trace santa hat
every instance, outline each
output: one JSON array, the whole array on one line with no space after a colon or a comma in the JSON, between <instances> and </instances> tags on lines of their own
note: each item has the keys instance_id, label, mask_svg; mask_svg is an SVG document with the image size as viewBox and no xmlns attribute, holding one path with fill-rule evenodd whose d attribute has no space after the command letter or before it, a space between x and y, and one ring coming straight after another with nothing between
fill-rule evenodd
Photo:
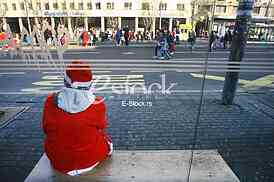
<instances>
[{"instance_id":1,"label":"santa hat","mask_svg":"<svg viewBox=\"0 0 274 182\"><path fill-rule=\"evenodd\" d=\"M89 64L79 60L71 62L66 68L65 75L65 81L73 88L80 88L82 87L87 88L91 86L92 82L92 76L91 67Z\"/></svg>"}]
</instances>

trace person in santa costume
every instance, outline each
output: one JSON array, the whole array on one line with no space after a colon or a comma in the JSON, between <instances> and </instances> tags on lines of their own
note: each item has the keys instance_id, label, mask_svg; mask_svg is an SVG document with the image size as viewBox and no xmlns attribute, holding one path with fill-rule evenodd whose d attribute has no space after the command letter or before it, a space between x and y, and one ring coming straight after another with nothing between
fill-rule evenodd
<instances>
[{"instance_id":1,"label":"person in santa costume","mask_svg":"<svg viewBox=\"0 0 274 182\"><path fill-rule=\"evenodd\" d=\"M113 150L113 146L110 137L106 134L104 130L107 126L106 107L103 98L94 95L92 84L92 74L90 65L87 64L81 61L74 61L66 67L64 82L65 87L58 92L49 95L45 101L42 121L42 125L45 136L44 146L45 152L50 161L52 167L59 172L73 176L92 170L96 166L102 161L106 160L111 154Z\"/></svg>"}]
</instances>

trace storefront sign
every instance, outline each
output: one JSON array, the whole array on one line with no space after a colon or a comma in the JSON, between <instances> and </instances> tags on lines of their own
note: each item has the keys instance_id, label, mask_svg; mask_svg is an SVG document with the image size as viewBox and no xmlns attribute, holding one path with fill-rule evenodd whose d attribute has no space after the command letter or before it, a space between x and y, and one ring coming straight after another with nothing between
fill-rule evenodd
<instances>
[{"instance_id":1,"label":"storefront sign","mask_svg":"<svg viewBox=\"0 0 274 182\"><path fill-rule=\"evenodd\" d=\"M85 16L85 13L80 11L59 11L45 10L44 12L43 10L43 14L44 16L55 17L80 17Z\"/></svg>"},{"instance_id":2,"label":"storefront sign","mask_svg":"<svg viewBox=\"0 0 274 182\"><path fill-rule=\"evenodd\" d=\"M192 26L189 22L188 24L180 24L180 29L191 30L192 30Z\"/></svg>"}]
</instances>

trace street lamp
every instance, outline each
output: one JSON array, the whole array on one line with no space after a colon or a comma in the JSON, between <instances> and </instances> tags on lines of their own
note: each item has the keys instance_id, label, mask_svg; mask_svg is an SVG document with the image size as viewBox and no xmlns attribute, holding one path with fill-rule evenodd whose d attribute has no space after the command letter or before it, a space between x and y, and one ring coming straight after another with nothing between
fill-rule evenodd
<instances>
[{"instance_id":1,"label":"street lamp","mask_svg":"<svg viewBox=\"0 0 274 182\"><path fill-rule=\"evenodd\" d=\"M211 22L209 28L209 34L210 36L213 28L214 20L215 10L216 4L216 0L214 0L213 3L213 5L211 9Z\"/></svg>"}]
</instances>

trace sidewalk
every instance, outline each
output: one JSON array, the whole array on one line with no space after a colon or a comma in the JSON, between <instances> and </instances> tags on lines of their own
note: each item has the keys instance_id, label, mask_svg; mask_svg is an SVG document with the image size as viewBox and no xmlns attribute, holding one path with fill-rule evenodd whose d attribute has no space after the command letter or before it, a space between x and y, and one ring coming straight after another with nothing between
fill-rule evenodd
<instances>
[{"instance_id":1,"label":"sidewalk","mask_svg":"<svg viewBox=\"0 0 274 182\"><path fill-rule=\"evenodd\" d=\"M202 111L200 124L198 128L197 149L214 149L218 151L229 166L242 182L263 181L272 181L274 177L273 171L274 167L274 96L273 92L268 94L238 94L235 105L231 106L225 106L220 104L220 95L216 94L206 94ZM115 150L185 150L190 149L193 140L195 123L199 101L199 95L177 95L152 95L148 96L142 95L129 96L129 95L106 96L106 100L109 122L109 126L108 131L112 138L115 145ZM19 95L0 95L0 107L17 106L29 106L30 108L7 126L0 130L0 181L23 181L43 154L43 134L40 125L44 96L40 95L31 95L23 97ZM139 107L123 106L121 101L151 102L153 106Z\"/></svg>"},{"instance_id":2,"label":"sidewalk","mask_svg":"<svg viewBox=\"0 0 274 182\"><path fill-rule=\"evenodd\" d=\"M120 48L128 48L126 47L133 48L154 48L157 42L153 41L142 41L144 42L130 41L129 46L121 45ZM260 48L258 47L273 49L274 43L274 42L253 41L252 41L247 41L247 47L252 48ZM68 47L64 48L67 51L71 51L75 50L75 51L80 50L84 50L88 51L93 50L96 48L90 46L86 47L85 47L78 45L78 43L74 41L69 44ZM208 41L209 40L205 39L198 38L195 44L195 48L202 49L206 51L208 48ZM97 42L96 47L97 48L111 48L116 47L114 42L109 40L110 41L101 42ZM181 42L175 46L178 48L184 48L189 49L188 44L186 41L179 41ZM26 46L22 49L24 50L31 51L33 48L31 46ZM54 51L56 50L56 47L50 47L49 50ZM36 46L34 48L36 50L40 50L40 47ZM2 49L0 46L0 51L2 51ZM5 51L9 51L6 48Z\"/></svg>"}]
</instances>

